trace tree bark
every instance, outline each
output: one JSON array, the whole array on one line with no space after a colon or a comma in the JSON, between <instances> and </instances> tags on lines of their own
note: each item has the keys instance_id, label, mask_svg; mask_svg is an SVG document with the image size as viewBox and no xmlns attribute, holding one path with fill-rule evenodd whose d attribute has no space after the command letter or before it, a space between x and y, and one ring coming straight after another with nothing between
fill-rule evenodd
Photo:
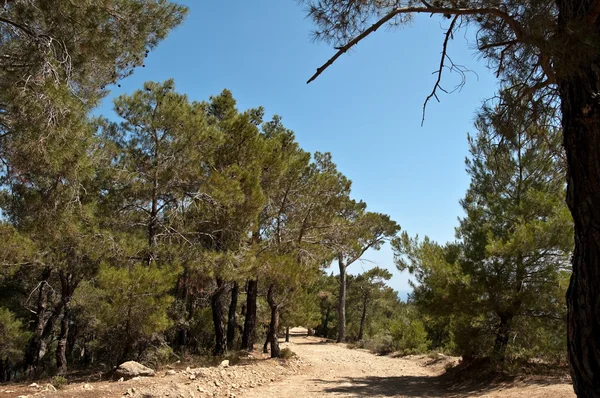
<instances>
[{"instance_id":1,"label":"tree bark","mask_svg":"<svg viewBox=\"0 0 600 398\"><path fill-rule=\"evenodd\" d=\"M242 344L241 348L251 352L254 348L254 338L256 322L258 287L258 280L249 280L247 287L246 313L242 340Z\"/></svg>"},{"instance_id":2,"label":"tree bark","mask_svg":"<svg viewBox=\"0 0 600 398\"><path fill-rule=\"evenodd\" d=\"M329 338L329 322L331 310L331 307L329 306L328 305L327 309L323 326L324 330L324 336L326 339Z\"/></svg>"},{"instance_id":3,"label":"tree bark","mask_svg":"<svg viewBox=\"0 0 600 398\"><path fill-rule=\"evenodd\" d=\"M338 259L339 269L340 275L339 273L340 282L338 304L338 331L337 342L341 342L345 341L346 337L346 314L345 309L347 292L346 291L346 267L342 260L341 255Z\"/></svg>"},{"instance_id":4,"label":"tree bark","mask_svg":"<svg viewBox=\"0 0 600 398\"><path fill-rule=\"evenodd\" d=\"M365 325L367 309L368 300L366 297L363 301L363 305L359 330L358 336L357 338L360 342L363 338L364 326Z\"/></svg>"},{"instance_id":5,"label":"tree bark","mask_svg":"<svg viewBox=\"0 0 600 398\"><path fill-rule=\"evenodd\" d=\"M290 327L288 326L286 326L285 337L285 341L286 343L290 341Z\"/></svg>"},{"instance_id":6,"label":"tree bark","mask_svg":"<svg viewBox=\"0 0 600 398\"><path fill-rule=\"evenodd\" d=\"M227 350L227 337L224 324L223 298L226 292L226 289L222 280L217 277L217 288L211 298L211 306L215 336L215 344L214 355L217 356L225 354Z\"/></svg>"},{"instance_id":7,"label":"tree bark","mask_svg":"<svg viewBox=\"0 0 600 398\"><path fill-rule=\"evenodd\" d=\"M496 334L496 338L494 344L494 359L495 359L501 362L505 359L506 350L509 340L512 324L513 314L501 314L500 317L500 322Z\"/></svg>"},{"instance_id":8,"label":"tree bark","mask_svg":"<svg viewBox=\"0 0 600 398\"><path fill-rule=\"evenodd\" d=\"M572 260L573 272L567 294L568 320L568 348L573 384L576 394L581 397L600 397L600 282L600 212L600 104L596 97L600 89L600 61L588 69L587 74L558 82L561 99L563 135L568 167L567 184L567 202L574 220L575 232L575 248Z\"/></svg>"},{"instance_id":9,"label":"tree bark","mask_svg":"<svg viewBox=\"0 0 600 398\"><path fill-rule=\"evenodd\" d=\"M63 307L63 315L61 321L61 326L57 344L56 355L56 360L57 374L62 375L66 374L67 370L67 358L66 354L67 346L67 339L69 331L69 325L71 314L70 305L68 304Z\"/></svg>"},{"instance_id":10,"label":"tree bark","mask_svg":"<svg viewBox=\"0 0 600 398\"><path fill-rule=\"evenodd\" d=\"M235 343L237 327L237 306L239 291L239 286L238 282L235 282L231 291L231 298L228 315L227 334L227 345L229 348L233 348Z\"/></svg>"},{"instance_id":11,"label":"tree bark","mask_svg":"<svg viewBox=\"0 0 600 398\"><path fill-rule=\"evenodd\" d=\"M61 321L61 326L57 344L56 357L57 374L61 375L66 373L67 369L67 350L69 330L71 315L71 308L70 306L73 294L78 284L78 282L74 280L73 274L60 271L59 274L61 285L61 298L63 315Z\"/></svg>"},{"instance_id":12,"label":"tree bark","mask_svg":"<svg viewBox=\"0 0 600 398\"><path fill-rule=\"evenodd\" d=\"M25 372L27 376L32 377L36 375L40 363L47 352L47 341L52 333L54 328L54 324L62 308L62 302L58 304L54 311L48 311L48 306L52 293L50 288L49 281L52 272L50 268L46 267L42 272L39 284L36 311L36 317L34 333L26 351L25 362Z\"/></svg>"},{"instance_id":13,"label":"tree bark","mask_svg":"<svg viewBox=\"0 0 600 398\"><path fill-rule=\"evenodd\" d=\"M275 303L274 296L274 286L272 283L269 288L267 298L271 311L271 318L269 328L269 338L271 350L271 358L280 358L280 349L278 340L277 333L279 326L279 305Z\"/></svg>"},{"instance_id":14,"label":"tree bark","mask_svg":"<svg viewBox=\"0 0 600 398\"><path fill-rule=\"evenodd\" d=\"M266 336L265 341L263 347L263 353L268 353L268 348L270 340L270 330L269 326L267 326L265 327L266 331Z\"/></svg>"},{"instance_id":15,"label":"tree bark","mask_svg":"<svg viewBox=\"0 0 600 398\"><path fill-rule=\"evenodd\" d=\"M597 2L590 0L557 0L558 12L558 35L562 36L564 44L573 45L573 51L567 51L555 60L556 69L569 72L556 76L561 105L563 140L567 161L567 204L574 219L575 247L572 259L572 274L567 296L568 353L574 390L579 397L600 397L600 163L600 103L597 96L600 91L600 52L596 46L600 32L600 21L596 16L588 20L596 12ZM587 48L580 48L587 42L594 43ZM579 31L573 32L574 26Z\"/></svg>"}]
</instances>

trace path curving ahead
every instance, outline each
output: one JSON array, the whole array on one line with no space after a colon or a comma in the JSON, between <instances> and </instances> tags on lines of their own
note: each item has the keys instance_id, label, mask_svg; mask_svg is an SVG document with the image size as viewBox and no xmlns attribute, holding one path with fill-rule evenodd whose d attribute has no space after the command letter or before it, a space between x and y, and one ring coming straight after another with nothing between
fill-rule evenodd
<instances>
[{"instance_id":1,"label":"path curving ahead","mask_svg":"<svg viewBox=\"0 0 600 398\"><path fill-rule=\"evenodd\" d=\"M280 381L247 391L241 396L249 398L275 397L280 398L349 397L487 397L507 398L512 397L542 398L575 397L569 384L522 383L513 385L486 386L481 389L472 389L452 392L445 390L438 376L443 373L443 364L430 365L433 361L425 357L415 358L395 358L374 355L364 350L349 349L343 344L327 343L322 339L314 337L307 337L301 329L295 329L289 344L281 344L287 346L299 356L306 365L302 373L288 377Z\"/></svg>"}]
</instances>

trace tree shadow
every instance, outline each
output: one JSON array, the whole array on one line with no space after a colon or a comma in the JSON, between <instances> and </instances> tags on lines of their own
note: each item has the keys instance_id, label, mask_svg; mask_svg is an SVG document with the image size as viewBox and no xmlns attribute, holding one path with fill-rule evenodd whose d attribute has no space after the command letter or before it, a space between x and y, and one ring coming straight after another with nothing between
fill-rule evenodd
<instances>
[{"instance_id":1,"label":"tree shadow","mask_svg":"<svg viewBox=\"0 0 600 398\"><path fill-rule=\"evenodd\" d=\"M418 397L447 397L448 395L440 391L439 381L437 377L414 376L384 377L372 376L367 377L349 377L332 381L328 380L317 379L311 380L318 383L331 385L323 390L328 393L341 394L360 397L365 396L379 396L390 397L395 396Z\"/></svg>"},{"instance_id":2,"label":"tree shadow","mask_svg":"<svg viewBox=\"0 0 600 398\"><path fill-rule=\"evenodd\" d=\"M296 345L320 345L331 344L332 342L324 339L323 340L316 342L311 340L301 341L295 340L292 342Z\"/></svg>"},{"instance_id":3,"label":"tree shadow","mask_svg":"<svg viewBox=\"0 0 600 398\"><path fill-rule=\"evenodd\" d=\"M516 378L504 378L500 380L493 378L486 380L472 380L458 384L453 383L453 381L443 376L408 376L386 377L373 376L363 377L347 377L335 380L312 379L313 382L328 385L323 391L329 393L360 397L367 396L373 396L394 397L398 396L411 397L436 397L455 398L474 397L501 390L515 382ZM541 378L532 380L523 381L523 385L551 385L560 381Z\"/></svg>"}]
</instances>

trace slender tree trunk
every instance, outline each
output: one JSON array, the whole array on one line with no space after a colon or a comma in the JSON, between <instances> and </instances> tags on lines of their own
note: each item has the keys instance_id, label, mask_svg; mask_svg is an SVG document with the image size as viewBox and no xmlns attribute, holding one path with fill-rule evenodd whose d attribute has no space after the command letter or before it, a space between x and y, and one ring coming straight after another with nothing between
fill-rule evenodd
<instances>
[{"instance_id":1,"label":"slender tree trunk","mask_svg":"<svg viewBox=\"0 0 600 398\"><path fill-rule=\"evenodd\" d=\"M228 316L227 333L227 343L228 347L233 348L236 337L237 317L236 310L237 312L237 306L239 291L239 286L238 282L235 282L231 291L231 300L229 308Z\"/></svg>"},{"instance_id":2,"label":"slender tree trunk","mask_svg":"<svg viewBox=\"0 0 600 398\"><path fill-rule=\"evenodd\" d=\"M285 341L286 343L290 341L290 327L288 326L286 326L285 335Z\"/></svg>"},{"instance_id":3,"label":"slender tree trunk","mask_svg":"<svg viewBox=\"0 0 600 398\"><path fill-rule=\"evenodd\" d=\"M501 314L500 317L500 322L496 334L496 338L494 344L494 358L499 361L504 361L505 357L506 349L508 344L512 326L513 314Z\"/></svg>"},{"instance_id":4,"label":"slender tree trunk","mask_svg":"<svg viewBox=\"0 0 600 398\"><path fill-rule=\"evenodd\" d=\"M329 323L331 312L331 307L328 306L327 309L323 326L324 330L324 336L326 339L329 338Z\"/></svg>"},{"instance_id":5,"label":"slender tree trunk","mask_svg":"<svg viewBox=\"0 0 600 398\"><path fill-rule=\"evenodd\" d=\"M364 297L360 324L358 336L359 341L363 340L364 325L365 325L367 309L368 299Z\"/></svg>"},{"instance_id":6,"label":"slender tree trunk","mask_svg":"<svg viewBox=\"0 0 600 398\"><path fill-rule=\"evenodd\" d=\"M338 304L338 331L337 342L341 342L345 341L346 337L346 314L345 309L347 292L346 291L346 267L340 255L338 260L339 268L340 276L339 274L340 282Z\"/></svg>"},{"instance_id":7,"label":"slender tree trunk","mask_svg":"<svg viewBox=\"0 0 600 398\"><path fill-rule=\"evenodd\" d=\"M73 274L67 273L60 271L59 275L61 283L61 298L63 315L61 321L61 326L57 344L56 357L57 374L65 374L67 370L67 350L69 330L71 315L71 305L72 296L78 284L78 282L74 280Z\"/></svg>"},{"instance_id":8,"label":"slender tree trunk","mask_svg":"<svg viewBox=\"0 0 600 398\"><path fill-rule=\"evenodd\" d=\"M242 348L250 352L254 350L254 339L256 320L258 289L258 280L249 280L247 286L247 292L246 313L244 325L244 329L242 339Z\"/></svg>"},{"instance_id":9,"label":"slender tree trunk","mask_svg":"<svg viewBox=\"0 0 600 398\"><path fill-rule=\"evenodd\" d=\"M38 296L36 310L36 317L34 333L26 351L25 362L25 371L28 377L36 376L39 364L47 352L47 348L48 340L53 332L54 324L62 308L62 302L57 306L54 311L48 311L48 306L52 292L50 288L49 281L51 274L51 269L47 266L42 272L38 289Z\"/></svg>"},{"instance_id":10,"label":"slender tree trunk","mask_svg":"<svg viewBox=\"0 0 600 398\"><path fill-rule=\"evenodd\" d=\"M214 355L216 356L225 354L227 350L227 338L224 323L223 298L226 292L224 284L221 279L217 279L217 288L211 298L211 305L215 336L215 344Z\"/></svg>"},{"instance_id":11,"label":"slender tree trunk","mask_svg":"<svg viewBox=\"0 0 600 398\"><path fill-rule=\"evenodd\" d=\"M277 333L279 326L279 305L275 303L274 296L274 286L272 283L269 288L267 298L271 311L271 318L269 328L269 338L271 349L271 358L280 358L280 350L278 338Z\"/></svg>"},{"instance_id":12,"label":"slender tree trunk","mask_svg":"<svg viewBox=\"0 0 600 398\"><path fill-rule=\"evenodd\" d=\"M67 348L67 341L69 330L69 324L71 315L70 304L68 304L63 306L63 315L61 321L61 326L57 344L56 355L56 360L57 374L64 375L67 371L67 358L66 354Z\"/></svg>"},{"instance_id":13,"label":"slender tree trunk","mask_svg":"<svg viewBox=\"0 0 600 398\"><path fill-rule=\"evenodd\" d=\"M268 326L264 329L266 329L266 336L265 341L263 347L263 353L268 353L268 348L270 340L271 335L270 332L270 327Z\"/></svg>"}]
</instances>

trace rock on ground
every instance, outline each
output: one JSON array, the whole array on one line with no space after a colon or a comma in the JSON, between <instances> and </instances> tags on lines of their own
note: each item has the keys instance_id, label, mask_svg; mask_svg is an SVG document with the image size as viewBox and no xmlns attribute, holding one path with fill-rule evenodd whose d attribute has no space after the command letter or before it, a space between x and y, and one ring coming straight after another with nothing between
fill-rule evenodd
<instances>
[{"instance_id":1,"label":"rock on ground","mask_svg":"<svg viewBox=\"0 0 600 398\"><path fill-rule=\"evenodd\" d=\"M144 376L145 377L150 377L156 375L154 370L134 361L129 361L119 365L114 375L118 378L130 379L136 377Z\"/></svg>"}]
</instances>

